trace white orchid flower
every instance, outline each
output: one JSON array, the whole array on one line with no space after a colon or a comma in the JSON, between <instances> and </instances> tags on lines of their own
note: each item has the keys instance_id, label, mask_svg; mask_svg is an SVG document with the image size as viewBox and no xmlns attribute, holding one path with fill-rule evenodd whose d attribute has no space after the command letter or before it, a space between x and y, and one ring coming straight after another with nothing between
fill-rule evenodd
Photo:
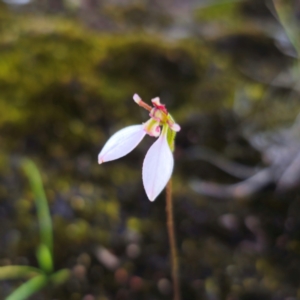
<instances>
[{"instance_id":1,"label":"white orchid flower","mask_svg":"<svg viewBox=\"0 0 300 300\"><path fill-rule=\"evenodd\" d=\"M126 155L134 149L139 144L146 134L158 138L150 148L145 157L143 164L142 174L143 184L147 195L150 201L154 201L164 188L170 179L172 174L174 162L172 151L173 151L175 134L180 130L180 126L176 124L172 117L168 112L164 105L160 103L160 99L157 97L152 100L153 108L144 102L142 100L136 93L133 98L136 103L150 112L150 119L145 123L141 125L134 125L126 127L115 133L106 143L98 156L98 163L101 164L101 163L117 159Z\"/></svg>"}]
</instances>

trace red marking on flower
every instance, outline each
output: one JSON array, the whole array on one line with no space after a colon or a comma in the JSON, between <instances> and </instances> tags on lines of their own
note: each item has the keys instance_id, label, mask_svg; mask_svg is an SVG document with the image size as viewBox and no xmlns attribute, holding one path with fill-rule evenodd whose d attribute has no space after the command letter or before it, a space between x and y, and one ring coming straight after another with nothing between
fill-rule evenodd
<instances>
[{"instance_id":1,"label":"red marking on flower","mask_svg":"<svg viewBox=\"0 0 300 300\"><path fill-rule=\"evenodd\" d=\"M164 104L163 106L162 104L157 106L154 104L155 107L162 111L166 114L168 114L168 112Z\"/></svg>"},{"instance_id":2,"label":"red marking on flower","mask_svg":"<svg viewBox=\"0 0 300 300\"><path fill-rule=\"evenodd\" d=\"M167 115L168 113L167 109L166 109L165 105L164 105L160 103L160 99L161 98L157 97L151 100L151 101L155 108L159 109L160 110Z\"/></svg>"}]
</instances>

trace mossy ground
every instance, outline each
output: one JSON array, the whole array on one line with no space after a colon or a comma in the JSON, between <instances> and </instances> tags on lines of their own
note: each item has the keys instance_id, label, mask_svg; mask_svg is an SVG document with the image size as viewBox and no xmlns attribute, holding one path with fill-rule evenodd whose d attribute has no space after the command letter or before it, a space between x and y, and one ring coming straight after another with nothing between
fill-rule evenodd
<instances>
[{"instance_id":1,"label":"mossy ground","mask_svg":"<svg viewBox=\"0 0 300 300\"><path fill-rule=\"evenodd\" d=\"M254 26L256 18L265 20L266 11L253 15L253 6L234 3L195 12L194 29L217 20L216 34L190 37L169 41L163 33L151 33L141 30L110 33L91 30L72 18L39 14L10 12L6 10L0 13L0 216L0 264L37 264L34 254L38 241L38 229L33 198L26 179L18 167L18 159L31 156L41 170L54 224L55 269L66 267L74 271L68 283L56 289L50 287L37 295L32 299L87 299L87 294L99 299L171 299L167 288L158 288L157 284L161 278L170 278L169 252L165 222L164 193L153 204L148 201L142 187L141 172L143 158L153 139L149 137L135 150L125 158L99 166L97 162L97 154L110 135L126 125L145 122L148 117L131 99L136 91L146 101L159 95L183 130L177 135L177 147L175 153L174 188L175 221L180 258L183 299L284 299L288 297L299 297L299 245L298 198L294 194L281 200L274 197L274 190L270 187L249 201L221 201L198 195L190 189L189 182L195 177L222 183L235 183L235 179L204 162L186 160L186 150L198 145L212 148L230 159L254 166L262 164L260 153L253 149L243 134L245 128L270 129L291 124L299 111L300 105L297 94L291 88L270 86L267 81L278 72L290 70L296 61L277 50L273 38ZM113 270L105 267L99 260L99 246L110 250L119 260L119 267ZM106 13L123 22L144 8L138 7L114 13L108 7ZM21 282L0 282L0 297L4 297ZM173 22L171 18L159 25L164 28Z\"/></svg>"}]
</instances>

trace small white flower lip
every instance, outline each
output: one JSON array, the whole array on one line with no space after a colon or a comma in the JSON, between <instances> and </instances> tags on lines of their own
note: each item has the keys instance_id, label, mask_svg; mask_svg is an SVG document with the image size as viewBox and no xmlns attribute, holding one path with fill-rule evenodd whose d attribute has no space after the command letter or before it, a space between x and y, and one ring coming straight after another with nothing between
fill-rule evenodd
<instances>
[{"instance_id":1,"label":"small white flower lip","mask_svg":"<svg viewBox=\"0 0 300 300\"><path fill-rule=\"evenodd\" d=\"M170 179L172 174L174 163L173 155L168 144L166 137L166 133L164 131L160 136L150 148L147 153L143 163L142 175L144 187L147 195L150 201L154 201L164 188Z\"/></svg>"},{"instance_id":2,"label":"small white flower lip","mask_svg":"<svg viewBox=\"0 0 300 300\"><path fill-rule=\"evenodd\" d=\"M101 164L104 162L111 161L117 159L126 155L134 149L140 142L144 137L146 133L142 125L133 125L124 128L118 131L113 135L110 138L106 143L101 151L98 156L98 163Z\"/></svg>"}]
</instances>

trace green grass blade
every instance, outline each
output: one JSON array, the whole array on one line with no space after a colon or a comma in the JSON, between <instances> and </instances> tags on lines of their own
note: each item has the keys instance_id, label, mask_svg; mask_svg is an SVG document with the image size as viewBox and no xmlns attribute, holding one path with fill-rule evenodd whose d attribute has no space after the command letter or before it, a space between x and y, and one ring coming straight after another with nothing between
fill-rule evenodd
<instances>
[{"instance_id":1,"label":"green grass blade","mask_svg":"<svg viewBox=\"0 0 300 300\"><path fill-rule=\"evenodd\" d=\"M22 278L31 277L41 274L42 272L38 269L32 267L24 266L2 266L4 267L0 267L0 280L5 280Z\"/></svg>"},{"instance_id":2,"label":"green grass blade","mask_svg":"<svg viewBox=\"0 0 300 300\"><path fill-rule=\"evenodd\" d=\"M26 299L38 291L45 287L48 282L48 279L46 275L39 275L29 280L20 286L12 293L7 297L6 296L5 300L24 300Z\"/></svg>"},{"instance_id":3,"label":"green grass blade","mask_svg":"<svg viewBox=\"0 0 300 300\"><path fill-rule=\"evenodd\" d=\"M50 252L48 247L41 243L38 247L37 250L37 254L36 254L40 267L44 272L49 274L52 273L53 269L53 265L52 256Z\"/></svg>"},{"instance_id":4,"label":"green grass blade","mask_svg":"<svg viewBox=\"0 0 300 300\"><path fill-rule=\"evenodd\" d=\"M53 246L52 223L47 199L45 193L40 173L36 165L32 161L28 159L24 159L21 164L24 171L29 179L30 184L33 192L34 193L35 203L37 209L37 213L40 231L40 243L46 246L51 254L52 255Z\"/></svg>"},{"instance_id":5,"label":"green grass blade","mask_svg":"<svg viewBox=\"0 0 300 300\"><path fill-rule=\"evenodd\" d=\"M51 283L55 285L59 285L63 283L67 280L69 279L70 275L70 271L67 269L63 269L58 271L52 275L51 275L50 279Z\"/></svg>"}]
</instances>

